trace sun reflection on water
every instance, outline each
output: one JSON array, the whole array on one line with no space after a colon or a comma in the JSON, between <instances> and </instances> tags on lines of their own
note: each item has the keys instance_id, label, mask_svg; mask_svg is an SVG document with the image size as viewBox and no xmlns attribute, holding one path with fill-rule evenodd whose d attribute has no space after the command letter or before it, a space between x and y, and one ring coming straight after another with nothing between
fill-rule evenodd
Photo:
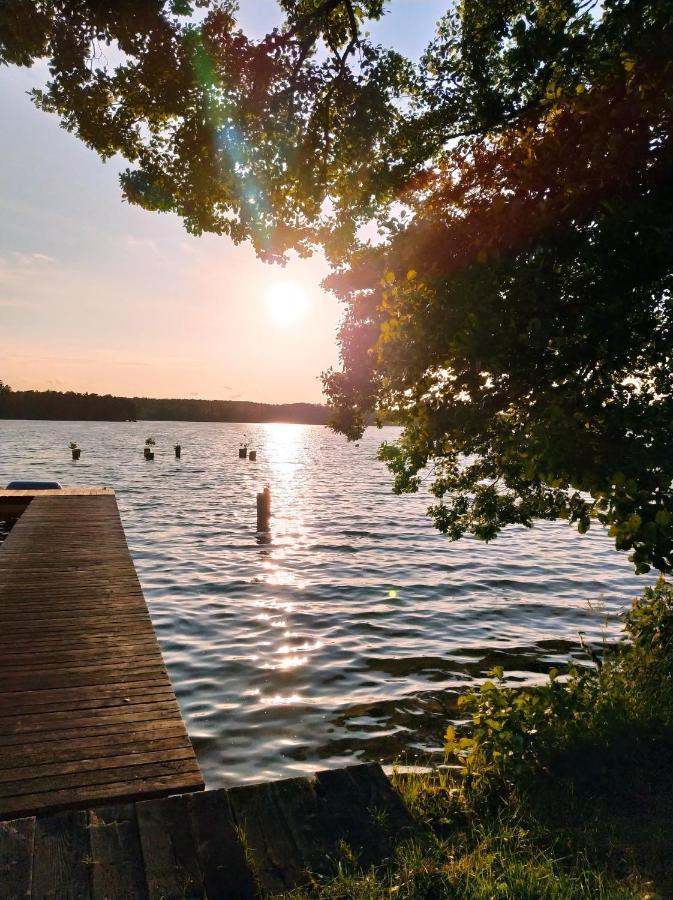
<instances>
[{"instance_id":1,"label":"sun reflection on water","mask_svg":"<svg viewBox=\"0 0 673 900\"><path fill-rule=\"evenodd\" d=\"M368 431L358 449L317 426L199 423L151 423L158 449L155 465L148 468L139 452L146 426L135 423L77 423L77 434L72 423L4 422L0 433L6 482L38 467L64 483L115 486L129 543L184 716L209 787L291 776L360 759L394 759L401 753L443 755L442 738L446 725L460 715L455 698L466 685L481 683L494 665L502 665L516 683L535 681L547 667L578 659L577 630L598 645L605 637L604 619L586 605L601 594L614 617L642 588L606 537L595 531L580 538L565 526L546 522L532 530L514 528L489 545L467 540L452 544L434 531L424 515L429 499L422 493L397 497L391 494L389 475L375 457L379 441L396 433ZM255 495L268 483L272 493L271 532L256 534ZM76 469L63 448L74 437L88 450ZM257 461L240 460L237 449L246 440L257 452ZM175 461L171 447L181 443L182 461ZM608 636L617 635L621 620L613 619Z\"/></svg>"},{"instance_id":2,"label":"sun reflection on water","mask_svg":"<svg viewBox=\"0 0 673 900\"><path fill-rule=\"evenodd\" d=\"M306 546L310 538L305 519L307 504L306 491L311 489L306 472L309 461L310 430L306 427L269 422L261 428L259 437L264 459L268 466L268 479L272 494L272 513L270 538L261 561L262 576L257 582L280 592L287 590L305 591L309 582L293 568L297 552ZM271 632L271 645L259 665L264 671L293 672L301 670L309 664L311 653L320 650L323 642L296 631L290 618L294 612L294 604L275 597L263 597L256 600L255 605L261 608L254 619ZM259 697L259 702L266 706L292 705L306 700L296 693L288 695L274 694ZM277 646L273 635L282 631Z\"/></svg>"},{"instance_id":3,"label":"sun reflection on water","mask_svg":"<svg viewBox=\"0 0 673 900\"><path fill-rule=\"evenodd\" d=\"M261 704L267 706L285 706L308 702L307 699L296 693L286 696L279 694L265 697L260 700Z\"/></svg>"},{"instance_id":4,"label":"sun reflection on water","mask_svg":"<svg viewBox=\"0 0 673 900\"><path fill-rule=\"evenodd\" d=\"M289 670L299 668L307 664L308 660L308 656L302 656L293 654L284 656L280 661L266 663L262 665L262 668L273 670ZM281 651L276 651L277 655Z\"/></svg>"}]
</instances>

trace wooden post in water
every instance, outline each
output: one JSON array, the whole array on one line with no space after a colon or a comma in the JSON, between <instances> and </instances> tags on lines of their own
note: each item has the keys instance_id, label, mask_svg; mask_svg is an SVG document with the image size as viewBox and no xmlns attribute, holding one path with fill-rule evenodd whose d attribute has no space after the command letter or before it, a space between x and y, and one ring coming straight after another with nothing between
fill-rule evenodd
<instances>
[{"instance_id":1,"label":"wooden post in water","mask_svg":"<svg viewBox=\"0 0 673 900\"><path fill-rule=\"evenodd\" d=\"M257 532L266 532L270 530L271 504L271 493L268 484L262 492L257 494Z\"/></svg>"},{"instance_id":2,"label":"wooden post in water","mask_svg":"<svg viewBox=\"0 0 673 900\"><path fill-rule=\"evenodd\" d=\"M174 447L176 460L181 458L181 445L177 443Z\"/></svg>"},{"instance_id":3,"label":"wooden post in water","mask_svg":"<svg viewBox=\"0 0 673 900\"><path fill-rule=\"evenodd\" d=\"M247 456L247 445L246 445L239 447L239 458L246 458Z\"/></svg>"}]
</instances>

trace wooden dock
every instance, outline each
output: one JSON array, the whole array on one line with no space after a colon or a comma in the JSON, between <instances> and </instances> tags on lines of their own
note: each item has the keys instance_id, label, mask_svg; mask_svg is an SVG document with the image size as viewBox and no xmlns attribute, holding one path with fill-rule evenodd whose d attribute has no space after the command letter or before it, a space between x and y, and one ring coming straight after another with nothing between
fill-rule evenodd
<instances>
[{"instance_id":1,"label":"wooden dock","mask_svg":"<svg viewBox=\"0 0 673 900\"><path fill-rule=\"evenodd\" d=\"M402 800L378 765L359 765L287 780L207 792L166 671L124 535L113 491L88 489L39 492L0 491L0 508L22 514L0 548L0 898L81 898L85 900L179 900L248 900L285 893L317 876L330 877L341 860L368 867L386 860L399 840L414 836L414 824Z\"/></svg>"},{"instance_id":2,"label":"wooden dock","mask_svg":"<svg viewBox=\"0 0 673 900\"><path fill-rule=\"evenodd\" d=\"M205 786L164 663L125 538L113 491L102 489L65 490L40 492L0 491L0 510L24 511L0 547L0 820L37 813L200 790Z\"/></svg>"},{"instance_id":3,"label":"wooden dock","mask_svg":"<svg viewBox=\"0 0 673 900\"><path fill-rule=\"evenodd\" d=\"M370 764L323 772L314 776L91 809L76 810L0 823L0 897L7 897L158 900L205 898L209 900L245 900L287 892L307 882L309 873L329 878L347 855L356 865L377 865L390 855L396 843L414 835L413 824L405 805L378 765Z\"/></svg>"}]
</instances>

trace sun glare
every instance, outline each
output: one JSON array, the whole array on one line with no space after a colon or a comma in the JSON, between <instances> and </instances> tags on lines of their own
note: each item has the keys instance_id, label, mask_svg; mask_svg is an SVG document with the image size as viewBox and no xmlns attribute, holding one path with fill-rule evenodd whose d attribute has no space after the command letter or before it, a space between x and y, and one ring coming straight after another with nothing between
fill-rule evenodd
<instances>
[{"instance_id":1,"label":"sun glare","mask_svg":"<svg viewBox=\"0 0 673 900\"><path fill-rule=\"evenodd\" d=\"M280 282L271 286L267 293L267 304L272 319L280 324L291 324L301 319L305 316L308 306L308 299L305 291L294 283L286 282Z\"/></svg>"}]
</instances>

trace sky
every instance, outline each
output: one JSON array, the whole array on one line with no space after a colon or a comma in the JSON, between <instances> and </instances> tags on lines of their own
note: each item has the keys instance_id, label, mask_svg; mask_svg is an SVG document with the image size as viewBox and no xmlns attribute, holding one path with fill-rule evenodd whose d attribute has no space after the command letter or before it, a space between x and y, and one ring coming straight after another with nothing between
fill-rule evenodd
<instances>
[{"instance_id":1,"label":"sky","mask_svg":"<svg viewBox=\"0 0 673 900\"><path fill-rule=\"evenodd\" d=\"M294 257L284 268L260 262L248 245L235 246L228 237L187 235L178 217L148 212L122 202L117 174L127 165L119 159L106 162L61 128L56 117L37 110L25 93L46 80L46 66L40 62L31 69L0 68L0 280L0 380L17 389L73 390L136 396L237 399L270 402L321 402L320 372L338 363L336 331L341 311L337 299L319 287L329 268L320 254L304 261ZM447 0L390 0L385 19L368 27L373 39L416 58L432 35L435 20L447 9ZM241 0L239 22L248 35L262 35L278 20L275 0ZM279 315L279 309L289 306L295 317Z\"/></svg>"}]
</instances>

